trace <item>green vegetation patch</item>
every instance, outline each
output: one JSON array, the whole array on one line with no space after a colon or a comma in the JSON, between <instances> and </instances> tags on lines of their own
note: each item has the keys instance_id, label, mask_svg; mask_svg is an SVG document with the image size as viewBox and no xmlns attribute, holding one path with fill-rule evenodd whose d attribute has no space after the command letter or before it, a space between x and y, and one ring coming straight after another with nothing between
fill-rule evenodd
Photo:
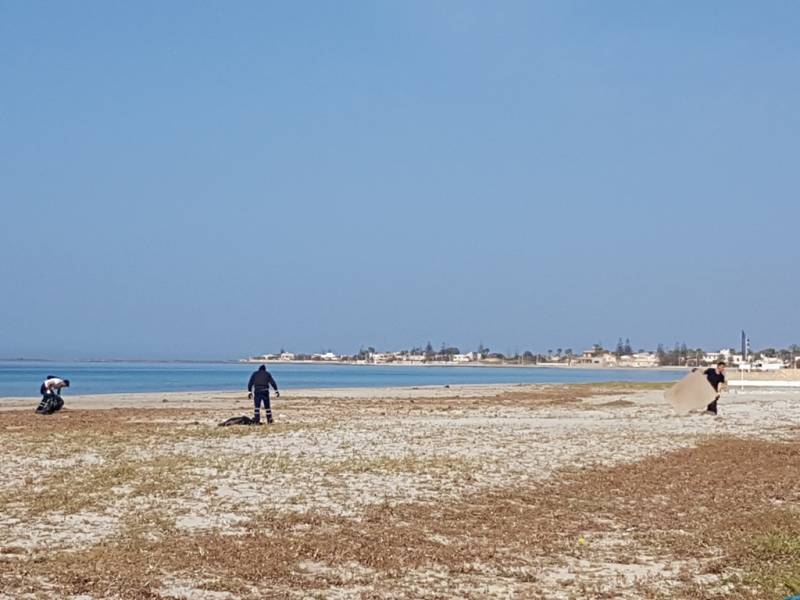
<instances>
[{"instance_id":1,"label":"green vegetation patch","mask_svg":"<svg viewBox=\"0 0 800 600\"><path fill-rule=\"evenodd\" d=\"M749 555L744 562L746 569L746 581L764 590L778 595L791 593L800 594L800 517L793 515L793 526L755 537L749 544ZM785 519L785 513L776 511L775 515L768 521Z\"/></svg>"}]
</instances>

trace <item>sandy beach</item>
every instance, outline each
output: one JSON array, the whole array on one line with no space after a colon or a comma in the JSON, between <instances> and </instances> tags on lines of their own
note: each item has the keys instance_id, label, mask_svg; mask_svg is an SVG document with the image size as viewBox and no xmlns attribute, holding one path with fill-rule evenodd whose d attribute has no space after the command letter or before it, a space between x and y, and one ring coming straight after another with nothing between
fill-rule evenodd
<instances>
[{"instance_id":1,"label":"sandy beach","mask_svg":"<svg viewBox=\"0 0 800 600\"><path fill-rule=\"evenodd\" d=\"M722 398L720 418L675 415L662 399L664 384L599 384L591 385L506 385L290 391L274 402L276 426L218 428L226 417L250 413L250 403L242 393L139 394L69 397L64 411L46 418L32 414L37 399L0 399L0 450L4 458L0 486L0 598L442 598L780 598L800 588L800 389L731 391Z\"/></svg>"}]
</instances>

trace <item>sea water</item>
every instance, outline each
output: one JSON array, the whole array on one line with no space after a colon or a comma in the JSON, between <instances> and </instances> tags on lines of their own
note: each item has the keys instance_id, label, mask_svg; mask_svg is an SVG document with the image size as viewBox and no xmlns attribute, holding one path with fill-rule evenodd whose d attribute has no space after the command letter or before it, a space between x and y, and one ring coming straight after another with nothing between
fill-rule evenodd
<instances>
[{"instance_id":1,"label":"sea water","mask_svg":"<svg viewBox=\"0 0 800 600\"><path fill-rule=\"evenodd\" d=\"M675 381L683 375L683 371L635 369L588 369L531 367L403 366L280 363L266 365L281 389L438 386L464 384L562 383L631 382L652 382ZM237 363L127 362L68 362L0 361L0 397L19 396L36 396L41 382L48 374L70 379L69 395L149 392L214 391L246 390L249 375L258 365Z\"/></svg>"}]
</instances>

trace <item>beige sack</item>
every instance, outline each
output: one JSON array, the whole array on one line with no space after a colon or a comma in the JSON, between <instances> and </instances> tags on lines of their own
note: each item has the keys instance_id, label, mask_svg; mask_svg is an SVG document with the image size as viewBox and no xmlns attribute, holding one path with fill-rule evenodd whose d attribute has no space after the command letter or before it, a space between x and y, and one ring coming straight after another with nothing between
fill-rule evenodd
<instances>
[{"instance_id":1,"label":"beige sack","mask_svg":"<svg viewBox=\"0 0 800 600\"><path fill-rule=\"evenodd\" d=\"M707 407L718 395L704 374L703 370L698 370L690 373L664 393L666 399L678 413L685 414L693 410L701 409Z\"/></svg>"}]
</instances>

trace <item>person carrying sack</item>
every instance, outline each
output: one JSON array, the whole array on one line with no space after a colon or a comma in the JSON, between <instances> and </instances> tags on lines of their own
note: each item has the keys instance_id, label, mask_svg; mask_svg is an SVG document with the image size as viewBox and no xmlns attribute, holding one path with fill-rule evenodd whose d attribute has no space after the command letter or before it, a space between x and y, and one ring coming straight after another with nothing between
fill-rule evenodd
<instances>
[{"instance_id":1,"label":"person carrying sack","mask_svg":"<svg viewBox=\"0 0 800 600\"><path fill-rule=\"evenodd\" d=\"M707 406L706 410L708 414L716 416L718 413L718 408L717 404L720 397L719 392L723 391L726 385L726 381L724 373L726 368L726 363L723 361L719 361L716 366L705 370L704 373L709 383L718 393L714 400Z\"/></svg>"}]
</instances>

